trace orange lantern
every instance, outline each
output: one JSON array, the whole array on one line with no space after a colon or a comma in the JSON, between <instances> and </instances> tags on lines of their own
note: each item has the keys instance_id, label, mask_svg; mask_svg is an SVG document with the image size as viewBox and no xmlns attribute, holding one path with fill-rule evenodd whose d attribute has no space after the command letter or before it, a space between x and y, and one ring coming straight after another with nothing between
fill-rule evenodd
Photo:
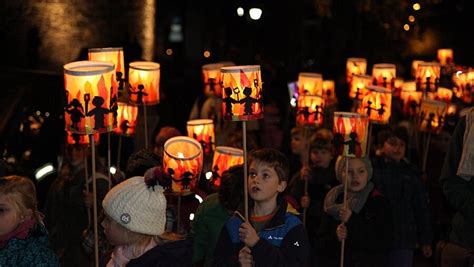
<instances>
[{"instance_id":1,"label":"orange lantern","mask_svg":"<svg viewBox=\"0 0 474 267\"><path fill-rule=\"evenodd\" d=\"M299 125L313 125L318 126L323 124L324 99L321 96L305 95L300 95L298 99L296 123Z\"/></svg>"},{"instance_id":2,"label":"orange lantern","mask_svg":"<svg viewBox=\"0 0 474 267\"><path fill-rule=\"evenodd\" d=\"M404 87L401 92L400 97L403 102L403 113L409 115L414 115L418 114L422 99L422 92L412 90L411 85L410 88L405 89ZM413 87L415 83L416 82L413 82Z\"/></svg>"},{"instance_id":3,"label":"orange lantern","mask_svg":"<svg viewBox=\"0 0 474 267\"><path fill-rule=\"evenodd\" d=\"M317 73L299 73L298 82L298 92L300 96L305 94L312 95L322 95L323 83L323 79L321 74Z\"/></svg>"},{"instance_id":4,"label":"orange lantern","mask_svg":"<svg viewBox=\"0 0 474 267\"><path fill-rule=\"evenodd\" d=\"M223 116L225 120L242 121L253 120L263 118L262 82L261 77L260 66L255 65L253 66L241 66L225 67L221 68L221 81L223 86L222 103Z\"/></svg>"},{"instance_id":5,"label":"orange lantern","mask_svg":"<svg viewBox=\"0 0 474 267\"><path fill-rule=\"evenodd\" d=\"M455 85L453 89L455 94L458 98L462 99L463 102L468 104L472 103L473 93L473 89L472 88L474 84L474 70L470 69L464 72L459 72L453 75L453 81Z\"/></svg>"},{"instance_id":6,"label":"orange lantern","mask_svg":"<svg viewBox=\"0 0 474 267\"><path fill-rule=\"evenodd\" d=\"M392 90L392 96L395 97L399 97L400 95L400 93L404 83L404 80L400 78L396 78L395 80L394 87Z\"/></svg>"},{"instance_id":7,"label":"orange lantern","mask_svg":"<svg viewBox=\"0 0 474 267\"><path fill-rule=\"evenodd\" d=\"M201 145L204 153L209 154L213 152L215 147L215 140L214 125L213 120L209 119L198 119L196 120L191 120L187 122L187 128L188 136L198 141Z\"/></svg>"},{"instance_id":8,"label":"orange lantern","mask_svg":"<svg viewBox=\"0 0 474 267\"><path fill-rule=\"evenodd\" d=\"M335 84L334 80L323 80L322 89L323 87L323 92L322 97L323 95L324 101L328 104L337 102L337 100L335 92Z\"/></svg>"},{"instance_id":9,"label":"orange lantern","mask_svg":"<svg viewBox=\"0 0 474 267\"><path fill-rule=\"evenodd\" d=\"M135 104L142 105L153 105L159 103L160 99L159 93L160 73L160 64L153 62L137 61L129 64L129 73L130 95L130 101Z\"/></svg>"},{"instance_id":10,"label":"orange lantern","mask_svg":"<svg viewBox=\"0 0 474 267\"><path fill-rule=\"evenodd\" d=\"M425 132L436 133L440 133L445 121L447 108L447 103L445 102L426 99L422 101L420 110L419 119L419 129Z\"/></svg>"},{"instance_id":11,"label":"orange lantern","mask_svg":"<svg viewBox=\"0 0 474 267\"><path fill-rule=\"evenodd\" d=\"M223 172L229 169L230 167L238 165L243 164L244 160L243 154L243 150L231 147L221 146L217 146L214 154L212 166L212 183L217 189L221 183L221 179Z\"/></svg>"},{"instance_id":12,"label":"orange lantern","mask_svg":"<svg viewBox=\"0 0 474 267\"><path fill-rule=\"evenodd\" d=\"M80 134L69 132L71 131L66 131L67 133L67 144L72 145L86 145L90 144L90 135ZM100 134L97 133L93 135L94 137L95 145L98 145L99 143L100 138Z\"/></svg>"},{"instance_id":13,"label":"orange lantern","mask_svg":"<svg viewBox=\"0 0 474 267\"><path fill-rule=\"evenodd\" d=\"M109 48L90 48L88 51L88 60L93 61L108 61L114 63L115 67L115 79L118 83L118 90L122 91L124 87L125 80L125 69L123 47L111 47Z\"/></svg>"},{"instance_id":14,"label":"orange lantern","mask_svg":"<svg viewBox=\"0 0 474 267\"><path fill-rule=\"evenodd\" d=\"M197 187L202 168L203 161L203 157L201 145L195 140L191 138L183 136L177 136L179 137L174 137L165 142L163 160L163 168L166 174L169 178L169 189L173 192L182 195L187 195L192 193Z\"/></svg>"},{"instance_id":15,"label":"orange lantern","mask_svg":"<svg viewBox=\"0 0 474 267\"><path fill-rule=\"evenodd\" d=\"M205 95L210 96L214 96L212 95L219 97L222 95L222 88L220 82L220 68L224 67L224 64L217 63L215 64L207 64L202 66L203 79L204 85L204 91Z\"/></svg>"},{"instance_id":16,"label":"orange lantern","mask_svg":"<svg viewBox=\"0 0 474 267\"><path fill-rule=\"evenodd\" d=\"M364 58L348 58L346 62L346 79L349 84L351 83L353 74L354 75L364 75L366 74L367 64L367 60Z\"/></svg>"},{"instance_id":17,"label":"orange lantern","mask_svg":"<svg viewBox=\"0 0 474 267\"><path fill-rule=\"evenodd\" d=\"M447 110L447 116L455 116L457 113L458 108L456 104L449 104Z\"/></svg>"},{"instance_id":18,"label":"orange lantern","mask_svg":"<svg viewBox=\"0 0 474 267\"><path fill-rule=\"evenodd\" d=\"M114 86L114 66L112 62L89 61L78 61L64 65L64 78L67 102L65 109L65 114L66 130L79 134L89 134L107 132L113 130L115 119L114 112L117 107L117 87Z\"/></svg>"},{"instance_id":19,"label":"orange lantern","mask_svg":"<svg viewBox=\"0 0 474 267\"><path fill-rule=\"evenodd\" d=\"M416 76L417 90L425 92L436 92L438 88L441 73L440 71L440 67L438 63L428 62L423 62L418 65Z\"/></svg>"},{"instance_id":20,"label":"orange lantern","mask_svg":"<svg viewBox=\"0 0 474 267\"><path fill-rule=\"evenodd\" d=\"M366 155L366 151L368 135L368 127L369 121L367 115L347 112L334 112L334 126L333 130L334 134L334 141L338 154L350 157L362 157Z\"/></svg>"},{"instance_id":21,"label":"orange lantern","mask_svg":"<svg viewBox=\"0 0 474 267\"><path fill-rule=\"evenodd\" d=\"M436 97L436 101L437 100L443 101L449 104L451 101L453 93L453 91L447 88L441 87L439 87L437 91Z\"/></svg>"},{"instance_id":22,"label":"orange lantern","mask_svg":"<svg viewBox=\"0 0 474 267\"><path fill-rule=\"evenodd\" d=\"M124 103L120 102L118 103L117 126L119 126L115 128L114 132L121 135L128 136L133 136L135 133L136 128L138 111L138 107L133 105L131 105Z\"/></svg>"},{"instance_id":23,"label":"orange lantern","mask_svg":"<svg viewBox=\"0 0 474 267\"><path fill-rule=\"evenodd\" d=\"M393 89L396 77L396 66L393 64L388 64L383 63L379 64L374 64L372 74L373 80L372 84L378 86L384 87L389 89Z\"/></svg>"},{"instance_id":24,"label":"orange lantern","mask_svg":"<svg viewBox=\"0 0 474 267\"><path fill-rule=\"evenodd\" d=\"M413 60L411 66L411 75L414 77L416 77L417 70L420 63L424 63L424 61L422 60Z\"/></svg>"},{"instance_id":25,"label":"orange lantern","mask_svg":"<svg viewBox=\"0 0 474 267\"><path fill-rule=\"evenodd\" d=\"M361 106L359 108L358 113L363 114L367 114L369 118L370 122L381 124L387 124L389 120L391 113L391 101L392 95L390 90L386 88L378 86L368 86L366 91L365 91Z\"/></svg>"},{"instance_id":26,"label":"orange lantern","mask_svg":"<svg viewBox=\"0 0 474 267\"><path fill-rule=\"evenodd\" d=\"M372 84L372 80L371 76L365 75L359 75L357 74L353 76L352 82L350 86L349 97L355 99L361 100L366 87Z\"/></svg>"},{"instance_id":27,"label":"orange lantern","mask_svg":"<svg viewBox=\"0 0 474 267\"><path fill-rule=\"evenodd\" d=\"M401 91L416 91L416 82L413 80L408 81L404 82L402 86Z\"/></svg>"},{"instance_id":28,"label":"orange lantern","mask_svg":"<svg viewBox=\"0 0 474 267\"><path fill-rule=\"evenodd\" d=\"M453 50L448 48L443 48L445 49L438 49L437 52L437 57L440 64L442 66L450 65L453 61Z\"/></svg>"}]
</instances>

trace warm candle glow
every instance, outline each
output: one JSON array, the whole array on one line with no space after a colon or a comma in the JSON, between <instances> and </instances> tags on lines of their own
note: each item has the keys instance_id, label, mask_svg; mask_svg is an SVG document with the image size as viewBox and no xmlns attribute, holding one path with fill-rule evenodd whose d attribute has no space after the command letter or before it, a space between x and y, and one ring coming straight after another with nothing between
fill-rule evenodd
<instances>
[{"instance_id":1,"label":"warm candle glow","mask_svg":"<svg viewBox=\"0 0 474 267\"><path fill-rule=\"evenodd\" d=\"M324 100L327 105L337 102L337 99L335 91L335 82L332 80L323 80L323 84L322 85L323 89L323 93L322 95Z\"/></svg>"},{"instance_id":2,"label":"warm candle glow","mask_svg":"<svg viewBox=\"0 0 474 267\"><path fill-rule=\"evenodd\" d=\"M129 64L129 68L130 100L133 103L139 105L153 105L159 103L160 99L159 91L160 75L160 64L153 62L136 61Z\"/></svg>"},{"instance_id":3,"label":"warm candle glow","mask_svg":"<svg viewBox=\"0 0 474 267\"><path fill-rule=\"evenodd\" d=\"M323 124L324 101L321 96L300 95L298 99L297 112L296 117L296 121L298 125L310 125L319 126Z\"/></svg>"},{"instance_id":4,"label":"warm candle glow","mask_svg":"<svg viewBox=\"0 0 474 267\"><path fill-rule=\"evenodd\" d=\"M363 99L358 111L359 114L367 114L369 118L370 122L381 124L387 124L391 115L391 102L392 94L390 90L386 88L377 86L368 86L365 91Z\"/></svg>"},{"instance_id":5,"label":"warm candle glow","mask_svg":"<svg viewBox=\"0 0 474 267\"><path fill-rule=\"evenodd\" d=\"M364 58L348 58L346 62L346 79L349 84L351 83L353 74L354 75L364 75L366 74L367 64L367 60Z\"/></svg>"},{"instance_id":6,"label":"warm candle glow","mask_svg":"<svg viewBox=\"0 0 474 267\"><path fill-rule=\"evenodd\" d=\"M422 101L419 116L419 127L420 131L435 133L440 133L446 119L447 103L445 102L426 99Z\"/></svg>"},{"instance_id":7,"label":"warm candle glow","mask_svg":"<svg viewBox=\"0 0 474 267\"><path fill-rule=\"evenodd\" d=\"M383 63L379 64L375 64L373 68L372 78L373 78L372 84L378 86L384 87L389 89L391 90L394 86L395 81L396 77L396 66L393 64L388 64Z\"/></svg>"},{"instance_id":8,"label":"warm candle glow","mask_svg":"<svg viewBox=\"0 0 474 267\"><path fill-rule=\"evenodd\" d=\"M231 147L221 146L217 146L214 154L212 166L212 181L211 181L215 188L219 187L221 183L221 179L223 172L229 169L230 167L238 165L243 164L244 160L243 155L243 150Z\"/></svg>"},{"instance_id":9,"label":"warm candle glow","mask_svg":"<svg viewBox=\"0 0 474 267\"><path fill-rule=\"evenodd\" d=\"M366 87L372 84L372 77L368 75L357 75L357 74L353 76L352 82L350 87L349 96L351 98L356 98L359 100L361 100L363 96L364 91Z\"/></svg>"},{"instance_id":10,"label":"warm candle glow","mask_svg":"<svg viewBox=\"0 0 474 267\"><path fill-rule=\"evenodd\" d=\"M402 89L400 96L400 97L403 102L403 112L404 114L413 116L418 114L420 105L421 105L422 96L422 92L413 90L412 91L410 87L408 90Z\"/></svg>"},{"instance_id":11,"label":"warm candle glow","mask_svg":"<svg viewBox=\"0 0 474 267\"><path fill-rule=\"evenodd\" d=\"M118 90L122 91L124 88L124 84L126 79L125 77L126 73L125 72L124 55L122 47L111 47L109 48L90 48L88 51L88 60L93 61L107 61L112 62L115 66L115 71L114 78L119 85Z\"/></svg>"},{"instance_id":12,"label":"warm candle glow","mask_svg":"<svg viewBox=\"0 0 474 267\"><path fill-rule=\"evenodd\" d=\"M451 101L453 93L453 91L447 88L441 87L439 87L436 96L436 98L434 99L438 100L443 101L449 104Z\"/></svg>"},{"instance_id":13,"label":"warm candle glow","mask_svg":"<svg viewBox=\"0 0 474 267\"><path fill-rule=\"evenodd\" d=\"M419 64L425 62L421 60L413 60L411 66L411 75L414 77L416 77L416 75L418 67Z\"/></svg>"},{"instance_id":14,"label":"warm candle glow","mask_svg":"<svg viewBox=\"0 0 474 267\"><path fill-rule=\"evenodd\" d=\"M334 112L334 126L333 130L334 134L334 142L337 154L352 157L364 157L366 153L368 130L368 125L369 121L367 115L363 115L355 113L345 112Z\"/></svg>"},{"instance_id":15,"label":"warm candle glow","mask_svg":"<svg viewBox=\"0 0 474 267\"><path fill-rule=\"evenodd\" d=\"M438 88L440 76L441 74L440 67L438 63L428 62L423 62L418 65L416 76L417 89L426 92L436 92Z\"/></svg>"},{"instance_id":16,"label":"warm candle glow","mask_svg":"<svg viewBox=\"0 0 474 267\"><path fill-rule=\"evenodd\" d=\"M138 113L138 106L130 105L125 103L119 102L118 105L117 126L114 130L115 133L121 135L128 136L130 137L134 135L136 130L137 117Z\"/></svg>"},{"instance_id":17,"label":"warm candle glow","mask_svg":"<svg viewBox=\"0 0 474 267\"><path fill-rule=\"evenodd\" d=\"M220 81L220 68L224 67L224 64L217 63L215 64L207 64L202 66L202 70L204 86L204 91L205 95L210 96L212 96L221 97L222 93L222 89Z\"/></svg>"},{"instance_id":18,"label":"warm candle glow","mask_svg":"<svg viewBox=\"0 0 474 267\"><path fill-rule=\"evenodd\" d=\"M205 154L210 154L214 151L215 145L215 140L214 125L213 120L209 119L200 119L196 120L191 120L187 122L187 128L188 136L198 141L201 145Z\"/></svg>"},{"instance_id":19,"label":"warm candle glow","mask_svg":"<svg viewBox=\"0 0 474 267\"><path fill-rule=\"evenodd\" d=\"M304 73L299 73L298 82L298 91L299 95L305 95L303 94L314 95L321 95L323 94L322 89L323 91L323 78L321 74L317 73L308 73L302 72Z\"/></svg>"},{"instance_id":20,"label":"warm candle glow","mask_svg":"<svg viewBox=\"0 0 474 267\"><path fill-rule=\"evenodd\" d=\"M438 49L437 53L437 57L439 62L441 66L445 66L453 63L453 50L448 48L443 48L445 49Z\"/></svg>"}]
</instances>

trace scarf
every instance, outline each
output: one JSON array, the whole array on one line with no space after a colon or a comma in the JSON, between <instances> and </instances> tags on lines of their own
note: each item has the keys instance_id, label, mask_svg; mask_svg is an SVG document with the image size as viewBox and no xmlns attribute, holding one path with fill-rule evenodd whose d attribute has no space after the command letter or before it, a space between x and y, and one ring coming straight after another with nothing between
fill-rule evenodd
<instances>
[{"instance_id":1,"label":"scarf","mask_svg":"<svg viewBox=\"0 0 474 267\"><path fill-rule=\"evenodd\" d=\"M37 222L33 219L28 219L23 222L13 231L0 237L0 248L3 248L7 244L9 240L16 238L17 239L25 239L29 237L31 232L35 227Z\"/></svg>"},{"instance_id":2,"label":"scarf","mask_svg":"<svg viewBox=\"0 0 474 267\"><path fill-rule=\"evenodd\" d=\"M152 239L146 246L138 250L138 254L136 249L133 245L131 246L117 246L112 253L109 261L106 266L107 267L123 267L127 265L130 261L136 258L138 258L144 254L149 250L153 248L158 244Z\"/></svg>"},{"instance_id":3,"label":"scarf","mask_svg":"<svg viewBox=\"0 0 474 267\"><path fill-rule=\"evenodd\" d=\"M330 215L336 220L340 221L339 211L343 207L343 203L336 203L336 199L342 194L344 194L344 185L338 185L330 190L327 194L324 203L324 211ZM355 213L359 213L365 204L370 193L374 187L373 183L369 181L363 190L356 192L347 192L347 203L349 208Z\"/></svg>"},{"instance_id":4,"label":"scarf","mask_svg":"<svg viewBox=\"0 0 474 267\"><path fill-rule=\"evenodd\" d=\"M466 116L466 127L464 132L463 143L463 148L462 153L458 167L457 175L467 181L470 181L473 176L474 178L474 108L471 108L470 112Z\"/></svg>"}]
</instances>

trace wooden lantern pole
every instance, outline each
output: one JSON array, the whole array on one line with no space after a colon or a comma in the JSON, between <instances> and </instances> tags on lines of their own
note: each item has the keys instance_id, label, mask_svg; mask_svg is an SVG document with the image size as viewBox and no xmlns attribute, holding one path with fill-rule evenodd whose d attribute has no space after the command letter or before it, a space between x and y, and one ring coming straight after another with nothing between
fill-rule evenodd
<instances>
[{"instance_id":1,"label":"wooden lantern pole","mask_svg":"<svg viewBox=\"0 0 474 267\"><path fill-rule=\"evenodd\" d=\"M247 151L247 139L246 132L247 134L246 127L246 121L242 121L243 145L244 166L244 215L246 220L248 221L249 219L249 215L248 196L248 172Z\"/></svg>"},{"instance_id":2,"label":"wooden lantern pole","mask_svg":"<svg viewBox=\"0 0 474 267\"><path fill-rule=\"evenodd\" d=\"M87 192L89 192L89 188L88 177L89 177L88 170L88 163L87 150L87 146L83 144L82 149L84 157L84 165L85 175L84 173L85 181L85 187ZM91 212L90 207L87 207L88 229L90 227L91 221Z\"/></svg>"},{"instance_id":3,"label":"wooden lantern pole","mask_svg":"<svg viewBox=\"0 0 474 267\"><path fill-rule=\"evenodd\" d=\"M97 195L96 174L96 169L95 148L95 143L94 136L95 135L91 134L89 135L92 152L92 178L93 200L93 213L94 235L94 252L95 266L98 267L99 265L99 258L98 237L98 227L97 206Z\"/></svg>"},{"instance_id":4,"label":"wooden lantern pole","mask_svg":"<svg viewBox=\"0 0 474 267\"><path fill-rule=\"evenodd\" d=\"M145 136L145 148L148 149L148 127L147 116L146 105L143 105L144 119Z\"/></svg>"},{"instance_id":5,"label":"wooden lantern pole","mask_svg":"<svg viewBox=\"0 0 474 267\"><path fill-rule=\"evenodd\" d=\"M346 157L345 162L345 170L344 189L344 199L343 204L344 208L347 208L347 198L348 178L348 171L349 159L350 158ZM342 267L344 266L344 262L345 244L345 239L343 239L341 243L340 267Z\"/></svg>"}]
</instances>

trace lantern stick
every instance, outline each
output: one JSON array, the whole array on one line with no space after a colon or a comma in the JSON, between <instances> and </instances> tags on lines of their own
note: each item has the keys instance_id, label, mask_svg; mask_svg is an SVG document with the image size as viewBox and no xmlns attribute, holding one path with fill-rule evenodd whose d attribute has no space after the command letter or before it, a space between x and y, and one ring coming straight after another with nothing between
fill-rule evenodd
<instances>
[{"instance_id":1,"label":"lantern stick","mask_svg":"<svg viewBox=\"0 0 474 267\"><path fill-rule=\"evenodd\" d=\"M246 121L242 121L243 139L243 146L244 166L244 214L245 218L248 222L249 215L248 210L248 172L247 151L247 147L246 126Z\"/></svg>"},{"instance_id":2,"label":"lantern stick","mask_svg":"<svg viewBox=\"0 0 474 267\"><path fill-rule=\"evenodd\" d=\"M148 135L147 118L147 114L146 107L147 106L143 105L144 117L145 134L145 148L148 149Z\"/></svg>"},{"instance_id":3,"label":"lantern stick","mask_svg":"<svg viewBox=\"0 0 474 267\"><path fill-rule=\"evenodd\" d=\"M310 143L309 132L309 128L306 124L305 128L305 132L304 135L306 150L305 148L306 159L304 163L305 164L307 164L307 166L310 166L310 148L309 141ZM308 194L308 189L309 179L307 176L306 179L304 181L304 195L307 196ZM307 208L304 208L303 211L303 225L306 225L306 222Z\"/></svg>"},{"instance_id":4,"label":"lantern stick","mask_svg":"<svg viewBox=\"0 0 474 267\"><path fill-rule=\"evenodd\" d=\"M344 208L347 208L347 198L348 178L348 172L349 158L347 157L345 157L345 170L344 189L344 197L343 204ZM341 243L340 267L343 267L344 265L344 261L345 239L343 239Z\"/></svg>"},{"instance_id":5,"label":"lantern stick","mask_svg":"<svg viewBox=\"0 0 474 267\"><path fill-rule=\"evenodd\" d=\"M121 152L122 144L122 135L119 135L118 149L117 152L117 168L120 169Z\"/></svg>"},{"instance_id":6,"label":"lantern stick","mask_svg":"<svg viewBox=\"0 0 474 267\"><path fill-rule=\"evenodd\" d=\"M92 176L93 198L93 213L94 235L94 250L95 266L98 267L99 265L99 259L98 238L98 228L97 207L97 199L96 201L97 195L96 176L95 169L96 171L95 150L95 142L93 134L89 135L92 152Z\"/></svg>"},{"instance_id":7,"label":"lantern stick","mask_svg":"<svg viewBox=\"0 0 474 267\"><path fill-rule=\"evenodd\" d=\"M181 218L181 194L178 194L178 202L177 219L177 227L176 231L179 235L180 230Z\"/></svg>"},{"instance_id":8,"label":"lantern stick","mask_svg":"<svg viewBox=\"0 0 474 267\"><path fill-rule=\"evenodd\" d=\"M367 145L366 152L367 156L370 156L371 143L372 129L372 121L371 123L369 119L369 125L368 129L369 128L367 141Z\"/></svg>"},{"instance_id":9,"label":"lantern stick","mask_svg":"<svg viewBox=\"0 0 474 267\"><path fill-rule=\"evenodd\" d=\"M82 146L83 153L84 155L84 159L85 181L85 187L87 192L89 192L88 175L88 165L87 152L87 148L86 146ZM90 207L87 207L88 226L89 227L90 227L91 221L91 216Z\"/></svg>"},{"instance_id":10,"label":"lantern stick","mask_svg":"<svg viewBox=\"0 0 474 267\"><path fill-rule=\"evenodd\" d=\"M112 184L110 168L111 170L111 137L110 132L107 132L108 146L108 151L107 155L108 159L108 171L107 169L108 175L108 188L110 191Z\"/></svg>"},{"instance_id":11,"label":"lantern stick","mask_svg":"<svg viewBox=\"0 0 474 267\"><path fill-rule=\"evenodd\" d=\"M423 158L422 171L424 172L426 171L426 167L427 157L429 149L431 134L431 132L428 132L428 136L427 139L424 153Z\"/></svg>"}]
</instances>

